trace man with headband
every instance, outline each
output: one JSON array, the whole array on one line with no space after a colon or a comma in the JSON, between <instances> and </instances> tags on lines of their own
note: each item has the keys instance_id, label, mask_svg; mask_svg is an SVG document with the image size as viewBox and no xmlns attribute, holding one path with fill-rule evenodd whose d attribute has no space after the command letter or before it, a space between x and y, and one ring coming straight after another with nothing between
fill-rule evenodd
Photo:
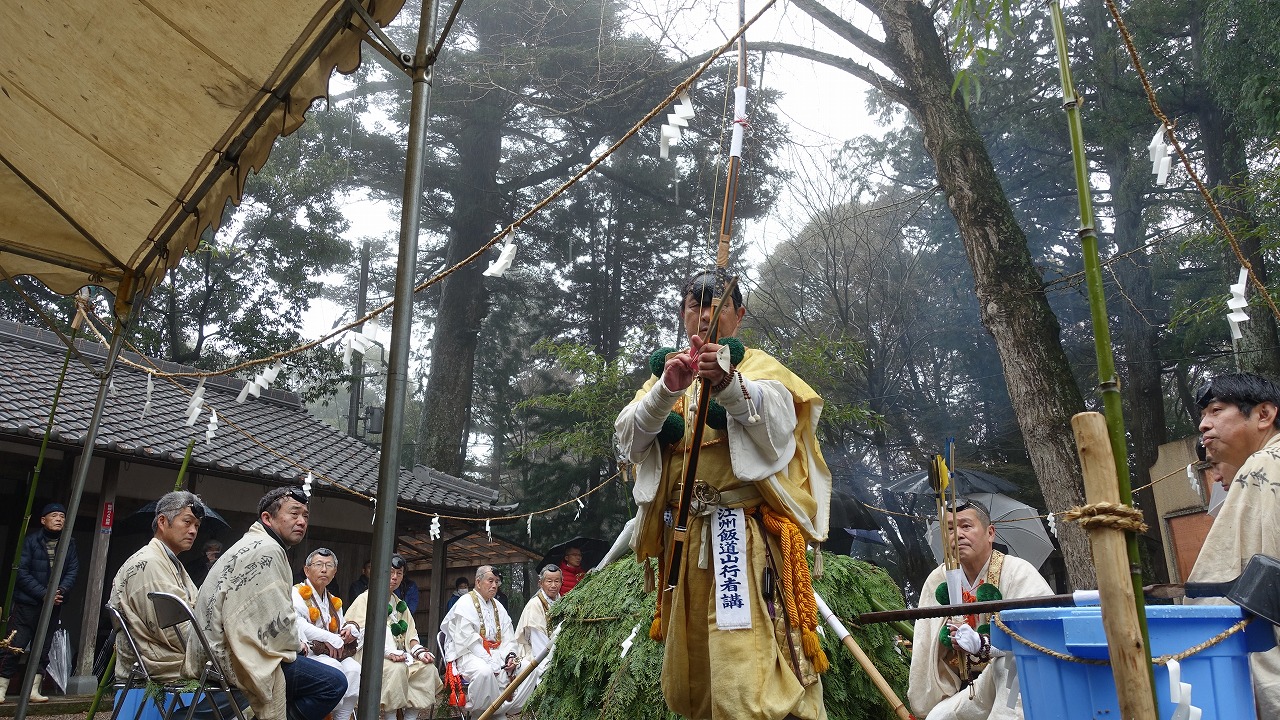
<instances>
[{"instance_id":1,"label":"man with headband","mask_svg":"<svg viewBox=\"0 0 1280 720\"><path fill-rule=\"evenodd\" d=\"M342 672L303 655L306 651L292 600L292 575L286 551L304 539L309 521L308 496L296 485L274 488L259 500L257 519L241 539L226 550L214 564L196 599L194 614L229 682L244 692L259 720L324 720L346 693L348 683ZM206 658L198 641L187 642L186 676L199 677Z\"/></svg>"},{"instance_id":2,"label":"man with headband","mask_svg":"<svg viewBox=\"0 0 1280 720\"><path fill-rule=\"evenodd\" d=\"M665 586L671 562L673 518L678 511L700 388L709 385L711 399L697 464L689 526L676 587L659 587L659 613L649 634L665 643L661 685L669 709L688 718L743 718L816 720L825 716L819 676L827 664L816 635L817 618L804 544L824 540L827 530L832 480L814 435L823 401L806 383L764 351L747 347L735 337L746 311L737 286L719 311L717 331L712 335L712 317L729 281L723 270L696 274L682 286L678 308L689 345L680 351L662 347L650 357L653 376L616 419L616 440L622 460L635 465L637 513L633 546L640 562L658 559L660 581ZM783 536L792 552L783 555Z\"/></svg>"},{"instance_id":3,"label":"man with headband","mask_svg":"<svg viewBox=\"0 0 1280 720\"><path fill-rule=\"evenodd\" d=\"M173 491L158 499L152 525L155 536L121 566L113 582L109 604L120 613L143 654L146 667L152 678L161 681L172 681L181 677L186 651L184 628L177 627L161 628L147 593L162 592L177 596L189 605L194 605L198 589L176 556L192 547L207 509L199 497L187 491ZM120 681L126 679L136 658L126 638L122 634L116 636L116 676Z\"/></svg>"}]
</instances>

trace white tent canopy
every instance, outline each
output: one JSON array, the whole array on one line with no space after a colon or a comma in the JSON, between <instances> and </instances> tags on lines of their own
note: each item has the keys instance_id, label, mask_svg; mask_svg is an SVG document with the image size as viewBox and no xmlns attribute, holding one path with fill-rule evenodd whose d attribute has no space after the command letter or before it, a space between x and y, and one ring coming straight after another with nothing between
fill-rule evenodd
<instances>
[{"instance_id":1,"label":"white tent canopy","mask_svg":"<svg viewBox=\"0 0 1280 720\"><path fill-rule=\"evenodd\" d=\"M117 295L117 312L123 314L136 293L159 281L210 224L217 226L227 199L238 201L248 174L263 164L276 137L296 130L312 100L325 95L332 71L352 72L360 62L360 42L367 28L348 0L201 0L6 0L0 4L0 271L9 275L32 275L57 292L68 294L89 283L106 287ZM404 0L359 0L379 26L388 24L400 10Z\"/></svg>"}]
</instances>

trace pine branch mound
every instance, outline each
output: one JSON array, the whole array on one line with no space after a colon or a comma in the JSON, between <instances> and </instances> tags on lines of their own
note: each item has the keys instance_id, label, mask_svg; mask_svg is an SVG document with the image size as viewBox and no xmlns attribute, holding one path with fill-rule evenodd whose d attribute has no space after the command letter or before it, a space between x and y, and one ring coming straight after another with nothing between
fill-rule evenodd
<instances>
[{"instance_id":1,"label":"pine branch mound","mask_svg":"<svg viewBox=\"0 0 1280 720\"><path fill-rule=\"evenodd\" d=\"M525 712L543 720L668 720L680 717L666 710L659 684L663 647L647 635L654 616L655 595L643 592L643 567L627 557L598 572L589 573L577 587L553 606L549 626L563 623L552 660ZM848 626L850 618L873 609L869 598L874 597L884 608L903 608L901 593L886 573L871 565L849 557L824 553L824 576L814 582L817 590ZM822 678L827 715L832 720L891 720L895 716L847 650L824 628L822 644L833 666ZM854 637L901 697L905 698L909 662L895 646L895 634L886 624L853 630ZM621 658L621 645L638 625L629 653Z\"/></svg>"}]
</instances>

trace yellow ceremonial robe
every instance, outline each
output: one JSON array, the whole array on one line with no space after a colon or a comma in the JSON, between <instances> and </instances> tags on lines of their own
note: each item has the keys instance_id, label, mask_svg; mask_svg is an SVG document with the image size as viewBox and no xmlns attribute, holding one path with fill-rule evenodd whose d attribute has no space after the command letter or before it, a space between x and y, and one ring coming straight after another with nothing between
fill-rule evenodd
<instances>
[{"instance_id":1,"label":"yellow ceremonial robe","mask_svg":"<svg viewBox=\"0 0 1280 720\"><path fill-rule=\"evenodd\" d=\"M661 598L665 648L661 684L669 709L688 718L780 720L790 714L802 720L825 719L821 681L812 676L805 686L792 666L792 651L782 631L782 608L777 608L777 619L771 619L758 587L766 564L765 541L770 547L776 565L783 561L777 538L766 537L757 521L747 517L746 576L751 599L751 629L719 630L715 613L714 561L700 567L707 516L692 518L678 588ZM810 387L767 353L749 348L737 370L756 383L761 397L752 398L759 420L749 426L730 416L724 433L706 428L697 469L697 477L721 492L754 485L764 503L796 523L809 542L826 539L831 479L814 434L823 401ZM663 513L676 498L684 469L683 445L689 441L693 422L686 422L685 442L661 452L655 440L632 442L633 409L658 380L652 378L618 419L618 439L624 455L637 464L636 500L640 506L634 544L638 561L665 557L672 536ZM676 410L690 418L696 384L676 403ZM742 393L736 382L722 393ZM803 652L797 639L794 650L804 663Z\"/></svg>"}]
</instances>

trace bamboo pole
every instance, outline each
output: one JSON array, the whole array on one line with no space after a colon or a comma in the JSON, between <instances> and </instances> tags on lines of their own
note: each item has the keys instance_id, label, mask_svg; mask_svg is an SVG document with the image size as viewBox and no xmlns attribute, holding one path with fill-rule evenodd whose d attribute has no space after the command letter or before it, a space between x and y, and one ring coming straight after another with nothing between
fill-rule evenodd
<instances>
[{"instance_id":1,"label":"bamboo pole","mask_svg":"<svg viewBox=\"0 0 1280 720\"><path fill-rule=\"evenodd\" d=\"M534 671L538 666L550 653L554 645L554 637L543 650L535 657L533 661L511 680L503 691L476 720L490 720L501 706L511 698L520 686Z\"/></svg>"},{"instance_id":2,"label":"bamboo pole","mask_svg":"<svg viewBox=\"0 0 1280 720\"><path fill-rule=\"evenodd\" d=\"M1145 720L1158 717L1148 646L1135 616L1132 612L1135 602L1142 603L1141 597L1135 598L1133 588L1127 580L1130 571L1124 530L1116 528L1096 527L1088 531L1098 578L1102 617L1123 720ZM1073 416L1072 423L1085 482L1086 498L1089 503L1116 503L1120 500L1105 417L1097 413L1081 413Z\"/></svg>"},{"instance_id":3,"label":"bamboo pole","mask_svg":"<svg viewBox=\"0 0 1280 720\"><path fill-rule=\"evenodd\" d=\"M910 712L871 660L852 637L848 630L828 606L823 598L815 592L815 597L820 613L833 631L851 653L886 701L894 713L902 720L915 720Z\"/></svg>"},{"instance_id":4,"label":"bamboo pole","mask_svg":"<svg viewBox=\"0 0 1280 720\"><path fill-rule=\"evenodd\" d=\"M55 389L36 464L31 475L23 518L20 525L17 544L3 601L0 605L0 619L7 620L9 616L4 614L7 608L11 614L23 544L28 531L35 498L40 482L41 474L54 422L72 354L72 349L68 348L65 354L63 363ZM74 344L79 326L79 315L73 324L70 338Z\"/></svg>"},{"instance_id":5,"label":"bamboo pole","mask_svg":"<svg viewBox=\"0 0 1280 720\"><path fill-rule=\"evenodd\" d=\"M1115 369L1092 204L1088 167L1078 98L1072 80L1064 21L1059 0L1050 0L1049 5L1063 95L1063 108L1067 115L1081 223L1078 233L1082 244L1083 260L1089 299L1099 379L1099 389L1103 403L1106 435L1111 450L1116 502L1126 505L1133 504L1119 378ZM1146 617L1140 554L1136 532L1124 534L1127 562L1129 594L1134 612L1132 616L1139 629L1144 653L1150 646ZM1147 677L1146 686L1151 688L1154 703L1154 674L1148 654L1145 664ZM1128 611L1113 605L1113 613ZM1099 589L1104 587L1099 577Z\"/></svg>"}]
</instances>

